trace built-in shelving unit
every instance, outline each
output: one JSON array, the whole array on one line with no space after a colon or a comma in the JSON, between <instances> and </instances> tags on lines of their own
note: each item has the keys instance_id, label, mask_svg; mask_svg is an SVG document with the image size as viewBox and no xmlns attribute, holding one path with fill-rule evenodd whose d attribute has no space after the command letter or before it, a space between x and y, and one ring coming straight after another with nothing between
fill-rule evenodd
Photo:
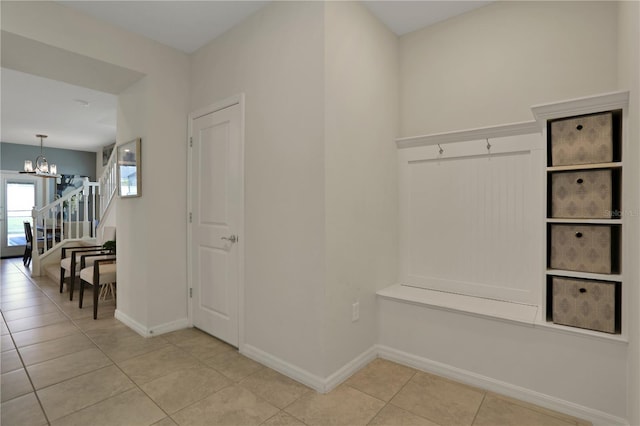
<instances>
[{"instance_id":1,"label":"built-in shelving unit","mask_svg":"<svg viewBox=\"0 0 640 426\"><path fill-rule=\"evenodd\" d=\"M619 342L628 342L627 311L632 304L625 295L628 291L624 270L637 243L625 237L625 205L630 206L635 196L623 181L629 172L623 165L628 91L607 94L531 107L537 121L397 139L400 188L400 284L378 293L383 298L542 328L548 330ZM563 135L576 140L561 149L554 145L559 135L552 129L562 127L583 134L605 133L605 150L580 142L581 135ZM573 249L586 241L594 247L600 245L594 256L588 247L571 262L562 262L563 253L557 254L559 239L573 239ZM552 192L560 185L566 186L563 196ZM596 123L604 116L604 124Z\"/></svg>"},{"instance_id":2,"label":"built-in shelving unit","mask_svg":"<svg viewBox=\"0 0 640 426\"><path fill-rule=\"evenodd\" d=\"M580 333L609 335L614 340L625 340L625 325L626 307L623 266L624 245L622 240L624 223L623 209L624 205L622 186L623 174L622 155L625 111L628 103L628 92L620 92L532 108L542 127L547 150L546 181L547 179L545 228L546 240L546 262L542 320L546 326L566 331L575 330Z\"/></svg>"}]
</instances>

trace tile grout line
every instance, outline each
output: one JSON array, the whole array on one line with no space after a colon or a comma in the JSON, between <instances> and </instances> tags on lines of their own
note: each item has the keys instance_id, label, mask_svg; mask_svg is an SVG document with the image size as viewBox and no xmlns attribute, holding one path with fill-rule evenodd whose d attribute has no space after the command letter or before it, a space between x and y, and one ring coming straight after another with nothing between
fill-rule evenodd
<instances>
[{"instance_id":1,"label":"tile grout line","mask_svg":"<svg viewBox=\"0 0 640 426\"><path fill-rule=\"evenodd\" d=\"M216 391L197 400L176 411L174 414L189 408L205 399L233 386L237 386L253 394L257 398L278 409L278 412L261 423L261 425L278 414L279 412L284 410L272 404L268 401L241 385L240 382L247 378L259 373L261 369L258 370L248 375L237 381L235 381L216 368L204 363L204 361L197 358L179 346L174 342L168 342L197 359L205 368L209 368L229 380L229 384L224 386ZM235 350L240 356L241 354L237 348ZM171 420L177 423L170 414ZM209 335L213 339L219 339ZM263 367L268 368L262 364ZM229 364L227 363L223 365Z\"/></svg>"},{"instance_id":2,"label":"tile grout line","mask_svg":"<svg viewBox=\"0 0 640 426\"><path fill-rule=\"evenodd\" d=\"M47 424L50 426L51 424L48 417L41 400L35 388L33 381L25 363L21 353L14 339L13 332L12 333L7 324L7 328L17 354L20 360L23 369L28 379L36 399ZM33 285L34 283L31 278L17 268ZM48 297L42 290L39 286L35 285L41 293ZM6 319L3 310L2 315L2 320L6 323Z\"/></svg>"},{"instance_id":3,"label":"tile grout line","mask_svg":"<svg viewBox=\"0 0 640 426\"><path fill-rule=\"evenodd\" d=\"M348 387L352 389L362 393L365 395L369 396L382 402L383 402L383 406L378 410L375 413L367 423L368 426L387 406L390 403L388 402L380 399L376 397L358 389L346 384L344 386ZM342 383L346 383L346 380L345 382Z\"/></svg>"},{"instance_id":4,"label":"tile grout line","mask_svg":"<svg viewBox=\"0 0 640 426\"><path fill-rule=\"evenodd\" d=\"M487 392L485 391L484 390L482 399L478 407L470 425L471 426L473 426L476 420L481 408L484 403L487 396Z\"/></svg>"},{"instance_id":5,"label":"tile grout line","mask_svg":"<svg viewBox=\"0 0 640 426\"><path fill-rule=\"evenodd\" d=\"M388 401L385 401L385 404L368 423L369 425L389 404L394 405L391 402L395 396L399 394L411 380L415 377L418 372L417 369L402 386L390 397ZM381 358L375 358L378 359L383 359ZM421 417L422 419L422 416L418 416Z\"/></svg>"},{"instance_id":6,"label":"tile grout line","mask_svg":"<svg viewBox=\"0 0 640 426\"><path fill-rule=\"evenodd\" d=\"M114 360L113 362L118 368L139 390L161 410L166 416L165 418L169 418L172 421L177 424L171 415L166 411L149 395L144 391L140 385L136 382L125 372L118 366ZM146 355L154 351L152 351L127 359L127 361L142 356ZM184 351L184 350L173 343L174 342L165 341L170 345ZM152 380L151 381L173 374L172 372ZM158 337L162 336L156 336L148 337L152 339ZM198 402L207 397L208 395L197 401ZM201 363L199 359L192 357L196 360ZM182 369L175 372L183 371L185 369ZM108 356L106 352L104 356ZM176 413L180 411L179 409Z\"/></svg>"},{"instance_id":7,"label":"tile grout line","mask_svg":"<svg viewBox=\"0 0 640 426\"><path fill-rule=\"evenodd\" d=\"M29 371L28 371L21 354L18 348L14 339L13 338L13 334L9 330L9 335L12 341L15 348L17 354L19 358L23 369L29 381L30 385L34 395L40 407L44 417L47 423L47 426L51 424L48 417L43 405L37 392ZM3 403L13 400L20 397L25 395L21 395L4 402ZM6 322L4 317L4 313L2 313L2 317L6 324Z\"/></svg>"},{"instance_id":8,"label":"tile grout line","mask_svg":"<svg viewBox=\"0 0 640 426\"><path fill-rule=\"evenodd\" d=\"M487 395L492 394L494 398L498 399L505 403L516 406L522 409L530 411L537 414L553 418L565 423L573 423L574 426L580 426L581 419L562 413L554 411L550 409L513 398L507 395L486 391ZM523 402L527 405L522 405Z\"/></svg>"},{"instance_id":9,"label":"tile grout line","mask_svg":"<svg viewBox=\"0 0 640 426\"><path fill-rule=\"evenodd\" d=\"M411 368L416 371L405 383L393 396L386 405L390 405L389 404L406 411L417 417L428 420L430 422L439 425L441 424L436 421L413 412L405 409L396 405L391 402L416 376L420 373L426 373L422 371L412 367L406 367ZM380 358L383 359L385 358Z\"/></svg>"},{"instance_id":10,"label":"tile grout line","mask_svg":"<svg viewBox=\"0 0 640 426\"><path fill-rule=\"evenodd\" d=\"M97 348L101 352L114 364L123 375L133 383L135 387L139 390L161 410L166 416L165 418L169 418L175 422L171 414L170 414L157 404L155 400L142 389L142 387L121 368L114 359L101 349L99 345L88 335L81 328L81 331ZM201 360L188 352L174 342L164 339L166 343L183 352L193 358L205 368L210 368L220 374L224 377L231 380L230 384L223 387L217 391L205 396L182 408L176 412L176 413L193 405L212 395L216 394L222 390L234 385L239 385L239 382L235 382L213 367L206 364ZM126 359L126 361L147 355L156 350L152 350ZM87 406L68 414L67 416L97 404L113 397L114 396ZM171 372L153 379L156 380L174 373L174 372ZM162 337L161 335L157 336L149 337L150 339ZM183 371L184 369L178 370L176 372Z\"/></svg>"},{"instance_id":11,"label":"tile grout line","mask_svg":"<svg viewBox=\"0 0 640 426\"><path fill-rule=\"evenodd\" d=\"M268 421L282 412L301 422L304 425L308 425L302 421L302 420L287 412L285 409L293 404L309 392L314 392L313 388L305 392L304 392L283 408L278 407L259 395L256 394L241 384L241 382L252 376L259 374L263 369L269 369L269 367L263 364L259 363L263 368L259 369L236 381L227 376L221 371L214 367L204 363L204 361L197 358L206 368L209 368L231 381L231 383L210 394L203 397L182 408L174 413L175 414L192 406L205 399L222 391L223 390L233 386L237 386L249 392L257 398L279 410L274 415L264 420L260 425L264 424ZM186 350L180 347L174 342L169 342L171 343L189 354ZM238 355L243 356L237 348L234 348ZM207 334L210 338L220 340L212 336ZM280 373L273 369L280 375ZM301 383L294 380L297 383ZM173 420L173 417L169 417ZM222 364L227 365L228 363Z\"/></svg>"},{"instance_id":12,"label":"tile grout line","mask_svg":"<svg viewBox=\"0 0 640 426\"><path fill-rule=\"evenodd\" d=\"M112 358L107 355L93 339L86 334L86 332L78 327L78 324L64 311L60 307L48 294L44 292L42 288L36 283L35 284L41 293L45 294L55 305L57 310L59 311L67 318L77 327L80 329L80 332L87 337L98 350L106 356L130 381L148 397L148 396L134 380L122 370ZM385 408L396 395L413 379L418 372L414 372L413 374L397 392L390 398L388 402L383 401L385 403L381 409L376 412L372 419L372 420L379 414L381 410ZM227 388L229 386L235 386L233 385L241 386L239 381L235 382L234 380L230 385L224 387L221 389L213 393L214 394L218 392L223 389ZM166 342L170 344L175 348L179 348L183 352L188 352L173 342ZM192 405L195 404L210 395L207 395L200 399L185 407L183 409L187 408ZM165 415L173 420L173 418L165 411L160 407L158 407ZM352 388L358 391L375 398L374 396L367 393L358 389ZM218 370L210 366L206 365L207 367L211 368L219 373L221 373ZM302 397L302 395L290 404L288 406L294 403ZM283 409L279 409L278 412L283 411L287 408ZM246 377L248 377L258 372L255 372ZM201 364L205 364L203 362L198 359ZM142 356L147 354L141 354L137 356ZM26 372L26 367L23 362L23 364ZM82 409L89 407L90 406L84 407ZM67 415L73 414L72 412ZM73 412L81 411L77 410ZM135 356L131 359L136 358ZM96 404L100 402L99 400ZM278 414L276 413L274 416ZM51 385L54 386L55 384ZM292 417L296 418L295 416ZM33 388L33 383L32 386ZM43 411L44 413L44 408Z\"/></svg>"},{"instance_id":13,"label":"tile grout line","mask_svg":"<svg viewBox=\"0 0 640 426\"><path fill-rule=\"evenodd\" d=\"M38 282L34 281L31 277L20 271L41 293L55 305L56 309L74 325L78 330L82 334L89 339L94 346L101 352L115 365L115 362L105 354L99 347L78 325L73 318L71 318L49 294L45 292ZM33 391L47 422L47 425L51 425L45 409L36 390L26 365L23 359L19 349L13 337L13 333L9 330L11 338L14 344L14 346L19 357L23 367L32 387ZM47 386L43 389L65 382L102 369L109 366L105 366L92 371L77 375ZM34 343L33 345L55 340L68 336L58 336L58 337L40 342ZM62 355L51 359L42 362L46 362L66 356L67 355ZM77 410L67 415L70 415L81 410ZM26 318L29 318L35 316L42 316L40 315L34 315ZM34 329L44 327L43 325L39 327L34 327ZM45 276L48 280L53 281L50 278ZM22 347L28 347L32 345L26 345ZM127 375L126 377L131 380ZM41 363L36 363L36 365ZM103 400L99 402L105 401ZM83 408L87 408L88 406Z\"/></svg>"},{"instance_id":14,"label":"tile grout line","mask_svg":"<svg viewBox=\"0 0 640 426\"><path fill-rule=\"evenodd\" d=\"M139 384L135 381L118 365L116 361L103 351L101 347L77 324L76 319L72 318L66 311L62 309L59 303L55 300L46 292L42 288L39 283L27 276L27 277L36 288L54 304L58 312L67 318L78 330L82 334L90 341L92 345L96 348L106 357L111 361L112 365L116 367L125 377L133 383L134 387L126 391L136 388L142 392L147 397L165 414L165 418L170 418L173 422L173 417L163 409L143 390ZM201 401L206 398L232 386L241 386L240 381L257 373L260 371L256 371L252 373L240 380L236 381L228 377L222 372L215 368L206 364L200 359L194 356L183 348L179 346L174 342L166 341L166 343L170 345L193 358L204 368L209 368L226 378L232 380L229 384L216 391L211 394L206 395L183 408L177 411L185 409ZM46 387L53 386L91 373L107 367L107 366L95 370L66 379L60 382L52 384ZM64 416L65 417L100 403L118 395L114 395L110 397L94 403L72 412ZM152 351L146 353L140 354L128 359L134 359L146 355ZM56 340L65 336L61 336L56 338L48 340L46 341ZM255 394L257 398L262 399L267 403L272 404ZM54 281L46 275L45 278L52 282ZM56 359L66 355L62 355L52 359ZM153 380L167 376L163 375ZM43 342L34 343L34 344L43 343ZM26 366L23 364L26 372ZM32 315L36 317L40 315ZM37 329L41 327L33 327ZM276 407L280 411L284 411ZM28 345L24 347L31 346L32 345ZM247 390L244 386L243 389ZM168 375L173 373L168 373Z\"/></svg>"},{"instance_id":15,"label":"tile grout line","mask_svg":"<svg viewBox=\"0 0 640 426\"><path fill-rule=\"evenodd\" d=\"M75 319L72 318L64 311L60 307L49 295L45 293L61 312L64 315L69 319L92 344L99 351L129 380L135 386L130 389L88 405L72 412L60 418L67 417L90 407L94 406L107 400L123 394L131 390L136 388L146 396L155 405L165 414L165 418L170 417L168 413L143 391L139 385L118 365L116 361L103 351L101 347L76 323ZM68 379L58 383L57 384L82 376L80 375ZM101 369L98 369L84 374L91 373ZM52 282L51 278L47 277Z\"/></svg>"},{"instance_id":16,"label":"tile grout line","mask_svg":"<svg viewBox=\"0 0 640 426\"><path fill-rule=\"evenodd\" d=\"M155 404L165 415L167 417L174 421L173 417L158 405L127 373L123 371L117 363L108 355L103 351L100 347L83 329L79 327L75 320L69 316L66 312L61 309L59 304L55 301L40 287L38 283L34 283L42 293L46 295L54 304L58 310L74 324L84 336L88 338L94 346L116 366L133 384L135 389L136 387ZM225 389L232 386L238 386L250 392L240 384L241 381L253 375L258 374L260 370L258 370L237 381L231 379L231 383L211 394L203 396L203 397L180 409L176 413L192 406L198 403L204 399ZM412 374L412 375L398 391L392 396L388 402L381 400L376 397L358 389L349 386L349 387L384 403L384 405L372 416L371 421L390 403L391 399L404 388L417 373L417 371ZM207 368L210 368L220 374L229 379L225 374L213 367L206 364L201 360L192 355L174 342L167 341L167 343L197 360L199 364ZM290 406L304 396L305 392L285 407L281 409L278 406L278 411L266 421L275 416L280 412L283 412L300 421L301 423L306 424L301 420L286 411L286 408ZM63 418L102 402L109 398L106 399L84 407L66 415ZM271 405L274 405L260 396L254 394L256 398L262 400ZM148 354L149 353L144 353L131 358L129 359L134 359ZM59 383L73 379L72 377ZM117 395L110 396L110 398L115 397ZM82 375L73 377L76 378L82 376ZM49 386L54 386L57 384L53 384ZM157 378L165 377L165 375ZM48 277L49 280L52 280Z\"/></svg>"},{"instance_id":17,"label":"tile grout line","mask_svg":"<svg viewBox=\"0 0 640 426\"><path fill-rule=\"evenodd\" d=\"M55 305L59 312L67 318L95 347L98 350L128 379L146 396L148 396L139 386L136 382L131 379L117 364L112 358L107 355L91 337L86 334L85 330L81 329L73 318L70 317L65 311L61 309L60 305L55 301L41 288L39 284L27 276L30 282L37 287L39 291L43 294ZM37 399L48 425L52 424L51 423L48 418L47 414L35 388L21 355L10 331L10 335L21 361L24 370L28 377L33 390L33 392ZM116 396L118 396L130 390L114 395L69 413L61 418L66 417ZM110 366L105 366L80 375L74 376L48 386L46 387L54 386L65 382L100 370ZM166 416L164 417L170 417L168 413L158 406L153 399L149 398ZM61 336L54 339L46 340L49 341L67 336ZM63 357L63 355L52 359L57 359ZM47 277L50 281L54 281L48 277ZM24 347L31 346L32 345L27 345ZM43 361L46 362L51 360Z\"/></svg>"},{"instance_id":18,"label":"tile grout line","mask_svg":"<svg viewBox=\"0 0 640 426\"><path fill-rule=\"evenodd\" d=\"M397 392L392 395L389 401L385 401L363 390L357 388L348 384L347 383L350 378L354 376L360 371L367 367L365 366L355 372L345 380L338 386L342 386L343 385L363 394L375 399L384 403L384 405L378 410L376 412L371 418L367 424L368 425L377 417L384 408L386 408L389 403L393 397L405 386L403 385ZM415 373L406 381L408 382L415 374ZM377 357L373 360L378 359Z\"/></svg>"},{"instance_id":19,"label":"tile grout line","mask_svg":"<svg viewBox=\"0 0 640 426\"><path fill-rule=\"evenodd\" d=\"M308 388L309 389L296 398L291 402L282 408L278 407L279 411L268 419L261 423L261 425L265 423L269 420L274 417L280 412L282 412L292 417L300 422L306 426L307 424L301 419L290 413L286 411L286 409L301 399L305 395L311 392L318 392L313 389L293 379L290 379ZM247 376L247 378L251 376L260 372L257 371ZM275 370L271 369L279 374L283 374ZM268 366L264 366L265 368L270 369ZM272 405L270 402L265 400L268 403ZM247 391L251 392L248 388ZM260 398L258 395L255 396ZM242 379L242 380L246 379L246 378Z\"/></svg>"},{"instance_id":20,"label":"tile grout line","mask_svg":"<svg viewBox=\"0 0 640 426\"><path fill-rule=\"evenodd\" d=\"M84 334L84 332L66 312L62 310L58 304L30 277L25 275L38 290L50 301L54 304L58 312L62 315L77 328L80 333ZM73 334L64 335L30 344L28 345L23 345L22 348L33 346L39 344L48 342L73 335ZM60 324L62 321L59 323L55 323L36 327L16 332L17 333L28 331L49 326L50 325ZM19 319L26 319L49 314L54 312L34 315ZM61 356L52 358L41 362L45 362L63 357L67 355L61 355ZM19 352L18 347L14 342L15 349ZM14 332L9 331L13 339ZM32 365L41 364L40 363L33 363ZM26 371L26 364L23 364ZM39 304L34 306L40 306ZM22 361L21 354L20 356Z\"/></svg>"}]
</instances>

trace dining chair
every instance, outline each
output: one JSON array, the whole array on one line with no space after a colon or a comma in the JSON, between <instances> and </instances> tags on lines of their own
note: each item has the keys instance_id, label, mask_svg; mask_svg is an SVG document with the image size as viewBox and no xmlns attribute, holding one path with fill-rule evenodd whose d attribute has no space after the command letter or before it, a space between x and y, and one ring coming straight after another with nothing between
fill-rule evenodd
<instances>
[{"instance_id":1,"label":"dining chair","mask_svg":"<svg viewBox=\"0 0 640 426\"><path fill-rule=\"evenodd\" d=\"M29 268L32 258L33 242L33 236L32 232L31 223L27 221L23 221L26 242L25 247L25 251L23 255L23 264ZM37 243L44 242L44 237L37 237ZM42 247L42 252L44 249Z\"/></svg>"},{"instance_id":2,"label":"dining chair","mask_svg":"<svg viewBox=\"0 0 640 426\"><path fill-rule=\"evenodd\" d=\"M109 254L103 251L102 246L86 246L66 247L62 249L60 265L60 292L62 294L65 282L68 286L69 294L69 300L73 300L75 285L79 278L80 270L80 260L82 255L93 254Z\"/></svg>"},{"instance_id":3,"label":"dining chair","mask_svg":"<svg viewBox=\"0 0 640 426\"><path fill-rule=\"evenodd\" d=\"M62 248L61 252L59 290L62 294L66 282L69 290L69 300L73 300L75 285L79 277L81 268L80 265L80 259L82 255L96 254L106 256L111 252L104 250L102 244L107 241L115 240L115 234L116 228L104 226L101 235L98 235L98 245L82 245L66 247Z\"/></svg>"},{"instance_id":4,"label":"dining chair","mask_svg":"<svg viewBox=\"0 0 640 426\"><path fill-rule=\"evenodd\" d=\"M117 272L116 255L111 255L92 260L89 259L97 255L83 255L81 258L80 284L79 303L79 308L83 308L83 299L85 286L89 285L93 286L93 318L97 320L98 304L101 286L112 286L112 290L116 283L117 279ZM91 262L92 266L85 266Z\"/></svg>"}]
</instances>

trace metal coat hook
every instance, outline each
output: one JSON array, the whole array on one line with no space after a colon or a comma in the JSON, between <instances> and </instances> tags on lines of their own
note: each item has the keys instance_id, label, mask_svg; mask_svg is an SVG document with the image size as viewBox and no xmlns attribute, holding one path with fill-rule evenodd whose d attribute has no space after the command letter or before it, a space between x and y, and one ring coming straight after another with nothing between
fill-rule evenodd
<instances>
[{"instance_id":1,"label":"metal coat hook","mask_svg":"<svg viewBox=\"0 0 640 426\"><path fill-rule=\"evenodd\" d=\"M440 144L438 144L439 150L439 154L442 155L444 151L442 147L441 148Z\"/></svg>"},{"instance_id":2,"label":"metal coat hook","mask_svg":"<svg viewBox=\"0 0 640 426\"><path fill-rule=\"evenodd\" d=\"M486 144L487 142L486 147L488 151L489 151L491 147L491 143L490 145L488 138L486 138Z\"/></svg>"}]
</instances>

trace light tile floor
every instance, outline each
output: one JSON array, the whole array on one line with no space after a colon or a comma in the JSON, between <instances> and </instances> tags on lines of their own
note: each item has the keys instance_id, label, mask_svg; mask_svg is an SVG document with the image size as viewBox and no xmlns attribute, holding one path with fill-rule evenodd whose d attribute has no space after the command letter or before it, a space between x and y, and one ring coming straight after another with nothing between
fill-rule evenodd
<instances>
[{"instance_id":1,"label":"light tile floor","mask_svg":"<svg viewBox=\"0 0 640 426\"><path fill-rule=\"evenodd\" d=\"M1 424L5 426L74 425L364 425L466 425L489 426L507 425L554 426L587 425L581 420L429 374L382 359L376 359L331 392L323 395L239 354L234 348L195 329L187 329L147 339L141 337L115 319L113 302L100 302L98 320L92 320L92 298L86 296L84 309L78 309L77 299L70 303L67 292L60 294L57 283L48 278L30 278L20 259L2 260L0 267L2 324L1 361Z\"/></svg>"}]
</instances>

